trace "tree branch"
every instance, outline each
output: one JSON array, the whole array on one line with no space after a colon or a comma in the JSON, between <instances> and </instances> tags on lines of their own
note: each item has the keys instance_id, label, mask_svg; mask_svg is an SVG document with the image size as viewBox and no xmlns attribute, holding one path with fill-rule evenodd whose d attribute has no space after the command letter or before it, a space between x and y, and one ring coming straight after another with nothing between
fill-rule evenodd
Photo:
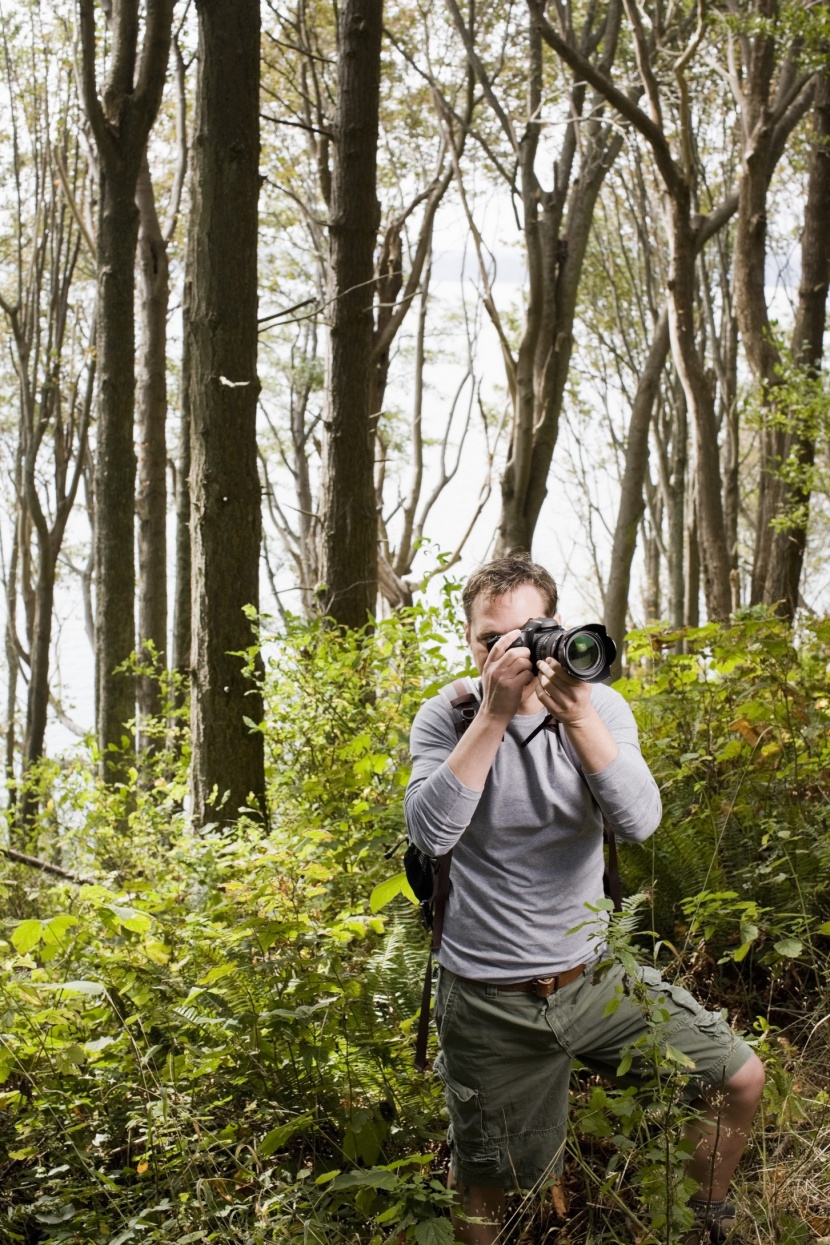
<instances>
[{"instance_id":1,"label":"tree branch","mask_svg":"<svg viewBox=\"0 0 830 1245\"><path fill-rule=\"evenodd\" d=\"M659 170L671 195L682 185L683 180L662 130L639 106L622 91L586 57L565 40L548 20L544 12L544 0L527 0L544 39L553 50L573 71L582 76L589 85L607 100L609 104L642 135L651 146Z\"/></svg>"}]
</instances>

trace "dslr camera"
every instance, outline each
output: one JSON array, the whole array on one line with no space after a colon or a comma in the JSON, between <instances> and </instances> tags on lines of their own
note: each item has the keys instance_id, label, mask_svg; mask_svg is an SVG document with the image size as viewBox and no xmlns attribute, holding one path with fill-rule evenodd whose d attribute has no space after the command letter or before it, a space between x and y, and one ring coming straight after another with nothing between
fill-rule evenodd
<instances>
[{"instance_id":1,"label":"dslr camera","mask_svg":"<svg viewBox=\"0 0 830 1245\"><path fill-rule=\"evenodd\" d=\"M521 629L521 634L510 647L527 647L530 651L533 673L537 673L539 660L555 659L572 678L588 683L600 682L607 679L616 654L616 646L602 624L590 624L566 630L551 618L528 619ZM490 651L501 637L496 636L486 642Z\"/></svg>"}]
</instances>

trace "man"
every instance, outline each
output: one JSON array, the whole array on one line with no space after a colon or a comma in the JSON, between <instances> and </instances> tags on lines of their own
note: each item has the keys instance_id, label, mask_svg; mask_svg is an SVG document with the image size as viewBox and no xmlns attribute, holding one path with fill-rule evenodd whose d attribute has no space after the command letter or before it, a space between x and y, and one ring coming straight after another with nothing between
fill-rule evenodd
<instances>
[{"instance_id":1,"label":"man","mask_svg":"<svg viewBox=\"0 0 830 1245\"><path fill-rule=\"evenodd\" d=\"M457 1191L456 1237L470 1245L493 1245L501 1225L505 1188L538 1186L562 1168L571 1059L575 1058L612 1080L622 1052L649 1028L643 992L662 1018L664 1038L695 1061L690 1085L703 1114L689 1129L693 1149L687 1172L699 1184L689 1245L724 1239L733 1225L734 1209L725 1199L764 1085L763 1064L722 1019L646 967L641 990L622 992L622 969L593 974L603 941L586 921L603 891L602 813L622 840L643 841L656 829L662 814L658 789L639 751L636 724L623 698L609 687L573 680L556 661L541 661L535 677L527 647L511 647L528 618L555 616L557 589L548 572L522 555L490 562L472 575L463 593L468 643L481 676L479 711L459 741L447 697L439 695L421 707L412 728L413 769L405 800L409 835L416 845L434 858L453 850L434 1014L442 1048L434 1069L444 1082L450 1119L451 1181ZM530 737L550 714L560 726ZM606 1006L617 995L616 1011Z\"/></svg>"}]
</instances>

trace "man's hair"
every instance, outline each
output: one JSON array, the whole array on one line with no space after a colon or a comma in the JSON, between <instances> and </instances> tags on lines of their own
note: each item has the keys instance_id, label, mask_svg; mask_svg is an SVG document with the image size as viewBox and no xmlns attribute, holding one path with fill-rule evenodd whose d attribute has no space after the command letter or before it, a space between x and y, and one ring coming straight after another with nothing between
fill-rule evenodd
<instances>
[{"instance_id":1,"label":"man's hair","mask_svg":"<svg viewBox=\"0 0 830 1245\"><path fill-rule=\"evenodd\" d=\"M467 621L471 620L474 605L479 596L493 601L513 592L518 588L528 584L535 587L544 598L547 616L553 616L556 612L558 597L555 581L546 569L533 561L528 553L516 553L494 560L478 568L468 579L462 593L462 601Z\"/></svg>"}]
</instances>

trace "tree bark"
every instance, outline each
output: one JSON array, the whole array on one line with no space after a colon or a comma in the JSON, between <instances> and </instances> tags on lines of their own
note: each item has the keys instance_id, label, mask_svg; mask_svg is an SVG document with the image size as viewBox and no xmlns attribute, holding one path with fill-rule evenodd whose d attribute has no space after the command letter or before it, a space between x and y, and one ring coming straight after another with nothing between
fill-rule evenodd
<instances>
[{"instance_id":1,"label":"tree bark","mask_svg":"<svg viewBox=\"0 0 830 1245\"><path fill-rule=\"evenodd\" d=\"M97 361L99 383L95 458L96 668L96 713L99 744L106 773L109 749L120 747L127 724L135 714L134 680L128 675L113 672L130 658L135 646L135 578L134 533L136 464L133 437L135 405L135 261L139 215L135 200L138 176L149 133L160 103L169 53L173 0L148 0L139 61L139 7L135 0L115 0L106 8L111 17L112 47L109 79L99 99L97 83L94 0L79 0L82 56L81 81L84 106L97 151L100 173L97 249L98 310ZM123 757L113 765L115 778L123 774L128 758Z\"/></svg>"},{"instance_id":2,"label":"tree bark","mask_svg":"<svg viewBox=\"0 0 830 1245\"><path fill-rule=\"evenodd\" d=\"M329 231L330 243L328 402L322 512L324 609L341 626L362 627L374 612L377 593L377 524L374 483L373 417L378 414L370 409L373 359L373 305L374 251L379 223L379 211L376 188L382 18L382 0L345 0L340 12L337 107Z\"/></svg>"},{"instance_id":3,"label":"tree bark","mask_svg":"<svg viewBox=\"0 0 830 1245\"><path fill-rule=\"evenodd\" d=\"M192 290L188 332L190 343L192 610L193 643L192 754L193 822L231 821L247 808L265 816L265 789L261 691L244 670L244 654L252 645L252 625L244 610L259 611L258 575L261 533L261 502L257 463L257 212L259 188L259 56L260 16L258 0L197 0L199 57L190 232L192 247Z\"/></svg>"},{"instance_id":4,"label":"tree bark","mask_svg":"<svg viewBox=\"0 0 830 1245\"><path fill-rule=\"evenodd\" d=\"M191 538L190 531L191 509L190 477L191 467L191 421L190 388L191 365L190 312L192 289L190 254L191 242L188 238L188 251L182 303L182 327L183 343L180 388L180 419L179 458L176 479L176 555L172 666L179 678L175 704L180 709L185 702L185 689L189 687L191 672Z\"/></svg>"},{"instance_id":5,"label":"tree bark","mask_svg":"<svg viewBox=\"0 0 830 1245\"><path fill-rule=\"evenodd\" d=\"M141 336L138 376L137 426L138 450L138 480L136 497L139 588L138 634L140 659L160 671L166 666L167 636L167 458L166 435L167 399L167 316L169 293L167 249L158 218L146 150L141 163L136 195L139 214L138 257ZM139 726L148 719L157 718L163 709L159 677L141 676L137 682ZM140 750L153 750L159 742L156 736L141 734Z\"/></svg>"}]
</instances>

